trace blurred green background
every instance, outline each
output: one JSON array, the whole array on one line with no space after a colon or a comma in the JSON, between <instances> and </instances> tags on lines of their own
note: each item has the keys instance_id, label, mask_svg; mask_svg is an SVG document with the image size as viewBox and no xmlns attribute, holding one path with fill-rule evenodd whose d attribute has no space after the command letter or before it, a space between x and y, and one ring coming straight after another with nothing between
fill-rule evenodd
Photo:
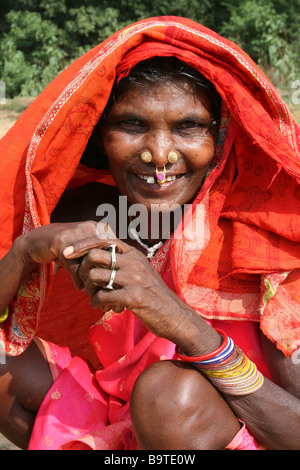
<instances>
[{"instance_id":1,"label":"blurred green background","mask_svg":"<svg viewBox=\"0 0 300 470\"><path fill-rule=\"evenodd\" d=\"M277 87L283 91L291 88L291 83L300 77L300 0L229 0L225 1L195 0L7 0L1 4L0 35L0 79L6 83L6 98L12 98L18 96L37 96L54 77L80 55L126 25L143 18L160 15L169 15L186 16L212 29L239 44L261 67Z\"/></svg>"}]
</instances>

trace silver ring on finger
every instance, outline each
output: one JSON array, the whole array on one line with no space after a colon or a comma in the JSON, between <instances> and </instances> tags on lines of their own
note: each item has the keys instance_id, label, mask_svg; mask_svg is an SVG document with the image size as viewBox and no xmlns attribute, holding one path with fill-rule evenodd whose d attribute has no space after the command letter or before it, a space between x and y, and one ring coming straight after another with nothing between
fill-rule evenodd
<instances>
[{"instance_id":1,"label":"silver ring on finger","mask_svg":"<svg viewBox=\"0 0 300 470\"><path fill-rule=\"evenodd\" d=\"M110 268L112 271L115 270L116 266L116 245L114 244L115 245L110 245L108 248L111 253L111 266Z\"/></svg>"},{"instance_id":2,"label":"silver ring on finger","mask_svg":"<svg viewBox=\"0 0 300 470\"><path fill-rule=\"evenodd\" d=\"M104 289L109 290L114 290L113 284L116 273L116 270L115 269L111 271L111 274L109 282L106 286L103 286Z\"/></svg>"},{"instance_id":3,"label":"silver ring on finger","mask_svg":"<svg viewBox=\"0 0 300 470\"><path fill-rule=\"evenodd\" d=\"M107 251L110 251L111 255L111 264L110 268L111 270L111 274L109 282L106 286L103 286L103 288L108 290L112 290L114 289L113 284L115 278L116 272L116 245L114 244L107 247Z\"/></svg>"}]
</instances>

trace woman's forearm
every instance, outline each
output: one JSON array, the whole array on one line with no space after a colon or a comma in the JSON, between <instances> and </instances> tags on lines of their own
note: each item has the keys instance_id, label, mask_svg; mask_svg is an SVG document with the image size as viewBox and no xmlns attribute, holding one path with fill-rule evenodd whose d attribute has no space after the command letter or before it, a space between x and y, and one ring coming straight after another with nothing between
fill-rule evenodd
<instances>
[{"instance_id":1,"label":"woman's forearm","mask_svg":"<svg viewBox=\"0 0 300 470\"><path fill-rule=\"evenodd\" d=\"M275 348L277 347L268 341L268 350L264 346L265 359L270 369L272 363L272 374L277 378L275 383L265 378L262 386L254 392L243 395L230 395L222 394L234 413L240 420L245 422L248 429L259 441L269 449L280 449L285 450L296 449L300 449L300 408L299 389L300 379L298 369L293 367L289 358L285 358L283 354ZM187 355L194 356L202 355L205 351L202 347L207 344L207 352L213 351L214 331L204 320L199 318L198 336L198 351L191 349L187 350ZM189 334L186 340L190 342L191 348L193 343L190 338L194 338L189 329ZM267 340L263 337L262 341L263 343ZM208 327L211 331L207 334ZM200 325L201 320L205 324ZM192 325L192 320L188 322ZM193 342L197 345L197 340Z\"/></svg>"},{"instance_id":2,"label":"woman's forearm","mask_svg":"<svg viewBox=\"0 0 300 470\"><path fill-rule=\"evenodd\" d=\"M227 402L237 417L246 423L247 427L258 440L270 450L296 450L300 449L300 400L271 381L265 379L262 387L257 391L252 394L238 397L234 396L224 396Z\"/></svg>"}]
</instances>

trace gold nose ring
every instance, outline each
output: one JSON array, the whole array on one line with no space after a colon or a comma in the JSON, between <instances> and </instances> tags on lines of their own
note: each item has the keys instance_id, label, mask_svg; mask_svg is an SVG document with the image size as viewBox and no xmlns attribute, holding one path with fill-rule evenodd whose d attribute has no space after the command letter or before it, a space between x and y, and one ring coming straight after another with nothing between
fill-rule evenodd
<instances>
[{"instance_id":1,"label":"gold nose ring","mask_svg":"<svg viewBox=\"0 0 300 470\"><path fill-rule=\"evenodd\" d=\"M165 166L160 170L157 166L155 170L156 175L157 183L162 186L166 181L166 171Z\"/></svg>"},{"instance_id":2,"label":"gold nose ring","mask_svg":"<svg viewBox=\"0 0 300 470\"><path fill-rule=\"evenodd\" d=\"M170 151L168 155L168 159L169 163L173 164L177 162L178 158L178 154L174 151Z\"/></svg>"},{"instance_id":3,"label":"gold nose ring","mask_svg":"<svg viewBox=\"0 0 300 470\"><path fill-rule=\"evenodd\" d=\"M141 157L142 161L146 163L147 163L151 162L152 158L152 156L150 152L148 151L144 151L143 153L142 151Z\"/></svg>"}]
</instances>

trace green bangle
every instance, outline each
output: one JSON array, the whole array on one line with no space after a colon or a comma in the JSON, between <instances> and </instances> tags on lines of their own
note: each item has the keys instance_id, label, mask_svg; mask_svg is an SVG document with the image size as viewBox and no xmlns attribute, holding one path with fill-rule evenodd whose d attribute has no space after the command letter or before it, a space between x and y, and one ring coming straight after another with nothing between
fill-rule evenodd
<instances>
[{"instance_id":1,"label":"green bangle","mask_svg":"<svg viewBox=\"0 0 300 470\"><path fill-rule=\"evenodd\" d=\"M0 323L4 322L7 318L9 314L9 308L8 306L3 310L4 311L0 313Z\"/></svg>"}]
</instances>

